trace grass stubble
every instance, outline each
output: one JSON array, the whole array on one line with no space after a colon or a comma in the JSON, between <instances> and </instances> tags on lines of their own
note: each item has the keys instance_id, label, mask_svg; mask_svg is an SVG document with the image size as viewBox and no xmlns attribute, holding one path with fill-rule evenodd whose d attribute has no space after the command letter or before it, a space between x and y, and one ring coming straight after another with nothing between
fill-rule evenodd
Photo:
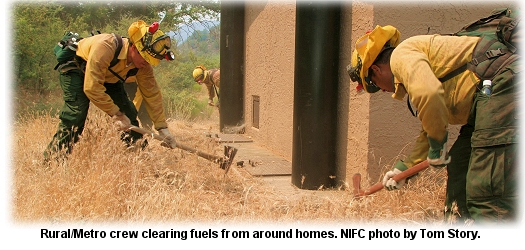
<instances>
[{"instance_id":1,"label":"grass stubble","mask_svg":"<svg viewBox=\"0 0 525 250\"><path fill-rule=\"evenodd\" d=\"M342 224L363 225L385 224L392 225L443 225L443 212L446 174L444 169L427 169L400 191L381 191L361 199L354 199L351 182L337 190L320 190L316 191L295 189L291 192L285 192L275 189L260 177L254 177L234 163L228 175L214 163L179 149L169 149L162 147L158 141L149 140L149 146L144 150L127 149L119 139L119 134L113 126L109 117L96 108L92 107L81 139L67 159L54 161L47 165L43 163L42 153L53 135L59 119L49 114L27 115L17 120L13 128L11 170L11 213L13 220L19 223L162 223L251 224L285 223L292 224ZM218 124L207 121L196 122L169 120L169 128L179 141L211 154L222 155L222 145L205 135L219 132ZM362 189L380 180L371 181L363 176ZM383 173L391 166L385 166Z\"/></svg>"}]
</instances>

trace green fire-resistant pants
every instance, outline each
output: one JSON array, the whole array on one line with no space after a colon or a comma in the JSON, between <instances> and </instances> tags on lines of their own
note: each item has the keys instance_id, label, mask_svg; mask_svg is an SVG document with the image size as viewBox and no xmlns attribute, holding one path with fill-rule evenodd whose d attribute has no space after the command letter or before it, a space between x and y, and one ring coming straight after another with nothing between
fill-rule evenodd
<instances>
[{"instance_id":1,"label":"green fire-resistant pants","mask_svg":"<svg viewBox=\"0 0 525 250\"><path fill-rule=\"evenodd\" d=\"M517 154L518 148L518 101L517 96L520 79L517 74L519 70L519 61L515 61L503 69L492 81L492 94L488 96L480 92L476 93L470 121L474 125L468 124L463 126L458 138L450 152L453 161L447 166L448 174L446 206L448 211L454 201L457 203L459 212L467 217L471 216L477 223L496 222L510 222L515 221L519 211L518 189L518 177L519 179Z\"/></svg>"},{"instance_id":2,"label":"green fire-resistant pants","mask_svg":"<svg viewBox=\"0 0 525 250\"><path fill-rule=\"evenodd\" d=\"M63 90L64 105L62 107L59 115L60 121L56 132L43 155L47 160L52 153L63 150L67 153L71 152L73 144L77 142L84 129L85 122L88 114L89 100L83 91L84 75L82 71L78 69L74 69L66 72L61 72L59 77L62 90ZM124 90L122 81L114 84L105 84L106 92L120 109L130 120L132 125L138 126L137 116L137 112L133 104L129 99ZM141 133L133 132L123 132L120 138L130 145L142 137Z\"/></svg>"},{"instance_id":3,"label":"green fire-resistant pants","mask_svg":"<svg viewBox=\"0 0 525 250\"><path fill-rule=\"evenodd\" d=\"M516 219L519 204L518 199L518 162L517 158L518 144L518 91L521 81L518 74L520 70L518 59L503 69L492 81L492 95L488 96L478 92L474 103L473 117L475 117L475 127L471 142L472 148L466 186L467 204L471 216L478 222L495 222L512 221Z\"/></svg>"},{"instance_id":4,"label":"green fire-resistant pants","mask_svg":"<svg viewBox=\"0 0 525 250\"><path fill-rule=\"evenodd\" d=\"M470 214L467 207L466 196L466 177L468 169L471 151L471 138L474 126L470 124L467 124L461 127L459 134L455 142L451 148L449 154L452 160L447 166L447 176L448 174L446 191L445 210L445 220L450 223L463 222L468 219L470 219Z\"/></svg>"}]
</instances>

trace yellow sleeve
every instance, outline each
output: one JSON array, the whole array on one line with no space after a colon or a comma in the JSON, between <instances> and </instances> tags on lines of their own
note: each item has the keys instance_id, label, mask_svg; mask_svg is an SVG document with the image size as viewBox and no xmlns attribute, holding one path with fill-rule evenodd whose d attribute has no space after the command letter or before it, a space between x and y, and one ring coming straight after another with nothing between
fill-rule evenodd
<instances>
[{"instance_id":1,"label":"yellow sleeve","mask_svg":"<svg viewBox=\"0 0 525 250\"><path fill-rule=\"evenodd\" d=\"M432 70L426 51L422 50L416 50L408 46L396 48L392 54L391 63L392 71L398 80L402 82L409 96L412 103L417 109L419 113L418 116L422 123L423 129L429 136L437 140L442 140L446 134L446 130L448 123L448 109L445 103L443 86L437 78Z\"/></svg>"},{"instance_id":2,"label":"yellow sleeve","mask_svg":"<svg viewBox=\"0 0 525 250\"><path fill-rule=\"evenodd\" d=\"M470 61L472 57L472 53L479 39L478 37L456 36L424 35L409 38L398 45L392 54L390 62L391 69L398 84L402 84L409 96L412 103L418 110L423 129L429 137L441 142L447 134L447 124L466 124L469 115L477 82L472 72L467 71L443 83L438 78L442 77ZM396 93L393 98L398 99L404 95Z\"/></svg>"},{"instance_id":3,"label":"yellow sleeve","mask_svg":"<svg viewBox=\"0 0 525 250\"><path fill-rule=\"evenodd\" d=\"M429 147L428 136L441 142L447 135L447 124L466 124L472 106L473 98L478 80L472 72L466 71L451 79L442 83L438 78L446 76L450 72L472 60L472 52L480 38L474 37L466 37L431 35L409 37L395 48L390 59L390 64L396 86L396 92L392 95L394 99L403 100L404 95L408 94L411 102L418 112L418 116L422 125L422 130L411 153L404 162L407 167L411 167L427 159Z\"/></svg>"},{"instance_id":4,"label":"yellow sleeve","mask_svg":"<svg viewBox=\"0 0 525 250\"><path fill-rule=\"evenodd\" d=\"M213 80L217 88L220 88L220 70L217 70L213 76L214 80Z\"/></svg>"},{"instance_id":5,"label":"yellow sleeve","mask_svg":"<svg viewBox=\"0 0 525 250\"><path fill-rule=\"evenodd\" d=\"M153 122L156 129L167 128L167 124L164 111L163 105L163 101L161 92L160 88L157 83L153 73L153 69L151 65L147 65L146 67L142 68L138 71L136 76L138 88L138 92L140 91L141 95L143 99L143 103L146 107L146 109L150 117Z\"/></svg>"},{"instance_id":6,"label":"yellow sleeve","mask_svg":"<svg viewBox=\"0 0 525 250\"><path fill-rule=\"evenodd\" d=\"M140 110L141 105L143 100L142 93L141 94L140 89L137 88L137 90L135 94L135 96L133 100L134 105L137 111Z\"/></svg>"},{"instance_id":7,"label":"yellow sleeve","mask_svg":"<svg viewBox=\"0 0 525 250\"><path fill-rule=\"evenodd\" d=\"M427 159L429 147L429 145L426 131L421 130L420 134L416 140L414 147L408 157L404 160L404 164L409 168Z\"/></svg>"},{"instance_id":8,"label":"yellow sleeve","mask_svg":"<svg viewBox=\"0 0 525 250\"><path fill-rule=\"evenodd\" d=\"M87 62L85 71L84 86L84 92L93 104L108 114L113 115L119 111L118 106L113 101L109 95L105 93L106 89L104 85L107 71L115 52L114 43L113 39L83 39L82 41L86 40L84 44L80 44L79 47L84 49L76 52L80 57L79 52L85 52L81 55Z\"/></svg>"}]
</instances>

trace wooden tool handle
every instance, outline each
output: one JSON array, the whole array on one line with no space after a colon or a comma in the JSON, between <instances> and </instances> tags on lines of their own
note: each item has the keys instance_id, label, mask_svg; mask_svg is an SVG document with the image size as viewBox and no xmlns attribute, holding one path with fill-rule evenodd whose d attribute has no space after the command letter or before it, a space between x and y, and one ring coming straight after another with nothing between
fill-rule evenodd
<instances>
[{"instance_id":1,"label":"wooden tool handle","mask_svg":"<svg viewBox=\"0 0 525 250\"><path fill-rule=\"evenodd\" d=\"M199 156L211 161L216 161L222 158L220 157L203 152L189 146L183 144L177 141L176 146L176 147L189 152L197 154ZM155 139L164 142L164 138L161 136L146 129L135 126L131 126L130 129L136 132L140 133L144 135L149 135L153 137Z\"/></svg>"},{"instance_id":2,"label":"wooden tool handle","mask_svg":"<svg viewBox=\"0 0 525 250\"><path fill-rule=\"evenodd\" d=\"M355 174L353 178L354 196L356 197L360 197L369 195L374 193L384 188L384 186L381 181L375 184L365 191L360 190L360 184L361 178L360 174ZM412 176L425 169L429 167L429 165L427 161L426 160L392 177L392 179L398 182L402 180Z\"/></svg>"}]
</instances>

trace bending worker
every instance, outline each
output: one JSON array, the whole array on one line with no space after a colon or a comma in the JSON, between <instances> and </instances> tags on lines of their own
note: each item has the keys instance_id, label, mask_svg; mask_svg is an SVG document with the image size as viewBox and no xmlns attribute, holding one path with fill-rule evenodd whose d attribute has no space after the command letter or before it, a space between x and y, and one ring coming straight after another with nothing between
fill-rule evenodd
<instances>
[{"instance_id":1,"label":"bending worker","mask_svg":"<svg viewBox=\"0 0 525 250\"><path fill-rule=\"evenodd\" d=\"M220 69L213 69L207 70L203 65L195 67L193 71L193 77L195 81L199 84L205 84L207 88L208 92L209 99L207 104L211 106L220 106L220 101L219 94L216 88L220 88ZM218 101L217 105L215 105L213 100L216 94L217 94Z\"/></svg>"},{"instance_id":2,"label":"bending worker","mask_svg":"<svg viewBox=\"0 0 525 250\"><path fill-rule=\"evenodd\" d=\"M175 146L175 138L169 131L165 116L161 92L155 78L152 66L157 66L162 59L173 60L173 54L169 49L171 45L171 39L158 28L158 22L148 26L141 20L130 25L128 32L129 38L120 38L112 34L100 34L80 40L76 51L77 63L81 67L68 65L60 68L60 81L64 94L64 104L59 115L60 121L56 132L44 153L45 159L49 160L50 155L64 149L66 153L70 153L74 144L79 140L84 128L90 102L112 117L119 130L123 131L121 138L130 146L143 136L139 133L128 130L132 124L138 127L137 110L127 96L123 86L125 79L131 75L135 75L139 90L144 94L144 103L153 122L160 135L170 142L170 146ZM118 62L110 68L111 63L114 57L118 57ZM116 54L120 46L120 53Z\"/></svg>"},{"instance_id":3,"label":"bending worker","mask_svg":"<svg viewBox=\"0 0 525 250\"><path fill-rule=\"evenodd\" d=\"M517 172L517 143L518 125L516 120L518 103L517 98L518 65L517 54L508 54L509 58L505 64L493 65L496 70L493 76L479 75L470 70L464 70L453 76L448 74L470 62L474 55L483 54L474 49L481 40L480 37L462 36L423 35L411 37L400 43L400 33L394 26L377 27L359 39L352 55L352 62L348 70L352 80L358 82L358 87L363 87L369 94L381 90L393 93L392 97L400 101L407 97L417 111L422 124L422 130L416 141L415 147L404 161L398 161L383 179L383 183L388 190L400 189L406 181L395 182L391 177L425 160L433 167L447 167L448 174L445 207L445 217L448 221L455 212L460 221L471 218L476 221L499 222L515 219L518 203ZM447 155L448 124L462 125L458 138ZM488 96L480 92L481 78L492 80L492 94ZM505 44L499 43L498 48L505 50ZM453 212L455 204L458 209Z\"/></svg>"}]
</instances>

